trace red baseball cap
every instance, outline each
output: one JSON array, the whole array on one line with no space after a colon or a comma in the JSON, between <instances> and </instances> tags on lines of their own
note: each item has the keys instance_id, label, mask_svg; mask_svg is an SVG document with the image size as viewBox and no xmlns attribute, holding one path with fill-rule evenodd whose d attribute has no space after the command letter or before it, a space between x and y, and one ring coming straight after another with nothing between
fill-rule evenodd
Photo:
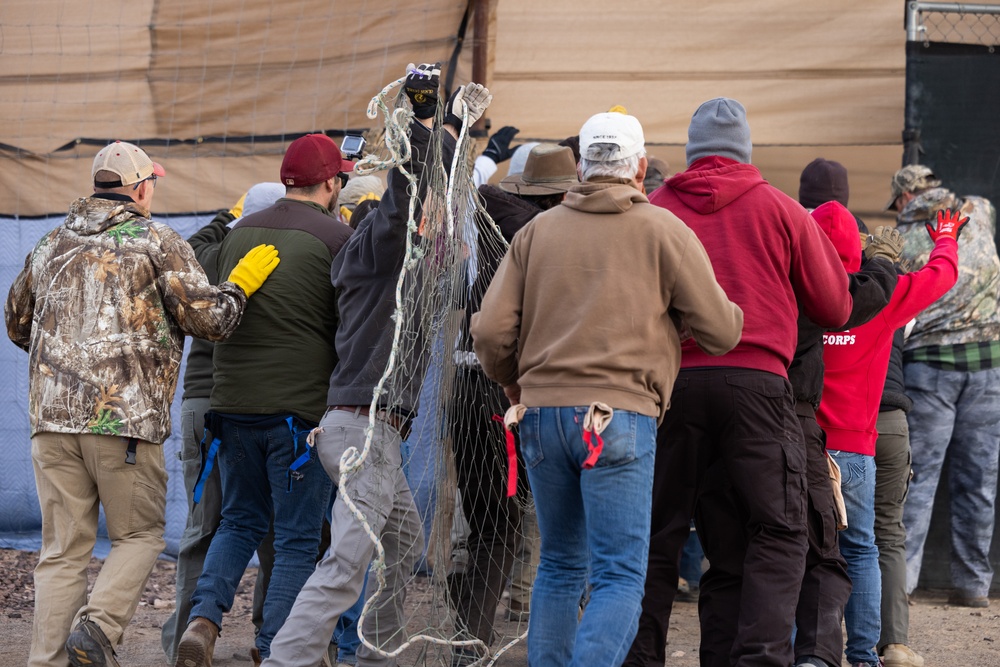
<instances>
[{"instance_id":1,"label":"red baseball cap","mask_svg":"<svg viewBox=\"0 0 1000 667\"><path fill-rule=\"evenodd\" d=\"M338 173L353 171L354 163L344 160L339 148L332 138L324 134L308 134L293 141L287 149L282 162L280 173L281 182L288 187L305 187L326 181Z\"/></svg>"}]
</instances>

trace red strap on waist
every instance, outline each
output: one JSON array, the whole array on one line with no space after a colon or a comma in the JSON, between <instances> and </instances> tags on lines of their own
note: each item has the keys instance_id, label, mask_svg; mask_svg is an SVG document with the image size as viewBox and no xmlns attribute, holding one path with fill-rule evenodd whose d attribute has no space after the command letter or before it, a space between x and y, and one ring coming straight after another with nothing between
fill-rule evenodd
<instances>
[{"instance_id":1,"label":"red strap on waist","mask_svg":"<svg viewBox=\"0 0 1000 667\"><path fill-rule=\"evenodd\" d=\"M516 494L518 473L517 472L516 445L513 432L507 429L503 416L499 415L493 415L492 420L500 423L504 427L505 435L508 466L507 483L507 497L512 497Z\"/></svg>"},{"instance_id":2,"label":"red strap on waist","mask_svg":"<svg viewBox=\"0 0 1000 667\"><path fill-rule=\"evenodd\" d=\"M603 439L600 434L596 434L592 431L588 430L583 432L583 441L587 444L589 453L582 465L582 469L588 470L593 468L597 461L603 449ZM596 444L592 444L592 437L596 436Z\"/></svg>"}]
</instances>

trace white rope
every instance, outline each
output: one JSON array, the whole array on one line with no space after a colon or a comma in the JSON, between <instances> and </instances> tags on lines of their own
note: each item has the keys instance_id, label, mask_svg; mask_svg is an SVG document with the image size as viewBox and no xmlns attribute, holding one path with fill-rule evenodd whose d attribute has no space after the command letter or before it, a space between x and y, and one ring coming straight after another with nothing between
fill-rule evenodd
<instances>
[{"instance_id":1,"label":"white rope","mask_svg":"<svg viewBox=\"0 0 1000 667\"><path fill-rule=\"evenodd\" d=\"M393 374L400 352L400 341L403 324L403 289L406 278L424 256L424 251L413 243L418 230L415 212L419 190L416 178L402 166L411 156L411 147L406 132L413 112L403 105L391 113L385 101L390 92L405 82L405 77L388 85L368 103L368 116L375 119L379 110L384 115L386 128L386 143L391 157L384 161L371 154L356 164L355 171L362 174L395 167L408 179L409 200L406 243L402 268L395 289L395 300L393 342L385 370L373 392L364 447L360 454L354 446L346 450L341 457L342 483L338 491L354 517L361 523L365 532L375 545L376 553L371 566L376 578L376 590L368 598L360 614L357 625L359 640L369 649L387 657L396 657L418 641L445 646L478 647L488 652L488 647L479 639L458 640L441 638L425 634L418 634L409 638L393 651L387 651L371 643L363 632L364 623L373 603L385 588L385 553L380 540L347 491L346 480L360 468L368 457L373 441L379 399L385 392L385 386ZM463 128L458 137L446 191L448 235L452 237L454 230L454 214L452 208L455 175L468 150L467 141L468 110L463 101Z\"/></svg>"}]
</instances>

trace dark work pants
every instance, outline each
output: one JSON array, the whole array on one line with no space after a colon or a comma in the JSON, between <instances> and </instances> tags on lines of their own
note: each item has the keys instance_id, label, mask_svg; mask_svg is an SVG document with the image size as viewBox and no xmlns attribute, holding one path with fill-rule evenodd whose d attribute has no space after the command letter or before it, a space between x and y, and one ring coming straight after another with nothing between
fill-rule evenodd
<instances>
[{"instance_id":1,"label":"dark work pants","mask_svg":"<svg viewBox=\"0 0 1000 667\"><path fill-rule=\"evenodd\" d=\"M808 548L805 573L796 611L796 625L795 658L813 656L821 658L831 665L839 665L844 649L844 640L842 628L844 609L853 586L846 570L846 564L839 550L836 524L835 503L826 455L825 434L816 422L814 409L807 402L797 402L796 409L805 442L808 491L807 506Z\"/></svg>"},{"instance_id":2,"label":"dark work pants","mask_svg":"<svg viewBox=\"0 0 1000 667\"><path fill-rule=\"evenodd\" d=\"M700 664L704 667L786 667L793 662L791 635L805 564L807 548L806 509L806 457L789 384L785 378L766 372L735 368L715 368L681 371L674 396L681 398L664 421L669 439L697 452L698 490L694 521L710 565L700 585L699 612L701 627Z\"/></svg>"},{"instance_id":3,"label":"dark work pants","mask_svg":"<svg viewBox=\"0 0 1000 667\"><path fill-rule=\"evenodd\" d=\"M457 409L452 410L452 434L458 485L461 493L463 511L470 527L468 542L470 560L465 575L454 578L451 583L451 595L456 605L459 623L468 632L489 645L493 642L495 616L500 597L506 585L513 564L517 536L521 525L520 502L526 502L528 483L522 461L518 461L518 495L508 498L506 494L508 464L503 423L494 420L494 415L502 416L509 404L500 386L494 383L477 369L459 369L456 376L455 395Z\"/></svg>"},{"instance_id":4,"label":"dark work pants","mask_svg":"<svg viewBox=\"0 0 1000 667\"><path fill-rule=\"evenodd\" d=\"M671 417L684 410L684 392L675 388L666 421L658 430L654 474L649 555L642 608L637 635L624 662L624 667L662 667L666 660L665 649L672 607L677 591L680 554L684 544L690 534L690 522L693 514L697 479L697 451L669 436Z\"/></svg>"}]
</instances>

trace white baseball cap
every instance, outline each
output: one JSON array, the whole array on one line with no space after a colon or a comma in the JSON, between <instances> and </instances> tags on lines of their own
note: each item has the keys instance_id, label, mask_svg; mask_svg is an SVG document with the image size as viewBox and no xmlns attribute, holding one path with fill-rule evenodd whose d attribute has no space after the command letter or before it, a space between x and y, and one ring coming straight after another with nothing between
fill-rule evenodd
<instances>
[{"instance_id":1,"label":"white baseball cap","mask_svg":"<svg viewBox=\"0 0 1000 667\"><path fill-rule=\"evenodd\" d=\"M593 116L585 122L579 133L581 158L589 160L620 160L640 154L644 149L644 136L642 127L637 118L633 116L617 112L604 112ZM604 154L600 156L591 153L590 149L593 144L613 144L618 146L619 150L611 155Z\"/></svg>"}]
</instances>

